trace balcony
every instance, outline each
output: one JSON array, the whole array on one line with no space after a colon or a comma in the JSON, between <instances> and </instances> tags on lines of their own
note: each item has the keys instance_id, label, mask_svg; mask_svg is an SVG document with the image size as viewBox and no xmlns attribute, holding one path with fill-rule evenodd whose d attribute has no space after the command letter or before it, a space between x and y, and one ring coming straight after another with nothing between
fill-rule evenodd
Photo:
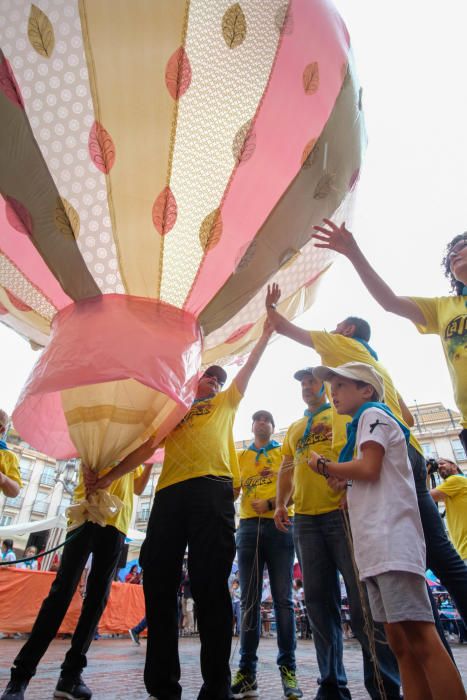
<instances>
[{"instance_id":1,"label":"balcony","mask_svg":"<svg viewBox=\"0 0 467 700\"><path fill-rule=\"evenodd\" d=\"M47 514L49 507L49 502L40 501L36 501L33 505L32 509L32 513L40 514L42 515Z\"/></svg>"},{"instance_id":2,"label":"balcony","mask_svg":"<svg viewBox=\"0 0 467 700\"><path fill-rule=\"evenodd\" d=\"M146 522L149 520L150 510L149 508L145 508L138 511L136 516L136 520L140 522Z\"/></svg>"}]
</instances>

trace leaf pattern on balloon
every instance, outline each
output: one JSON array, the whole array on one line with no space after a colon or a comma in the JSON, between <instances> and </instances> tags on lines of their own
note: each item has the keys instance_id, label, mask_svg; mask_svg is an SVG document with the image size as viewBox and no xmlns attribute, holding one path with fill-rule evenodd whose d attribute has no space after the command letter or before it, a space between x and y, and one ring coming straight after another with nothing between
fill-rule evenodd
<instances>
[{"instance_id":1,"label":"leaf pattern on balloon","mask_svg":"<svg viewBox=\"0 0 467 700\"><path fill-rule=\"evenodd\" d=\"M253 127L253 120L249 120L239 129L234 139L232 146L232 150L235 161L239 164L246 162L252 157L256 147L256 133Z\"/></svg>"},{"instance_id":2,"label":"leaf pattern on balloon","mask_svg":"<svg viewBox=\"0 0 467 700\"><path fill-rule=\"evenodd\" d=\"M70 203L64 198L58 197L56 203L54 214L55 225L62 234L77 240L79 235L80 225L80 219L78 213Z\"/></svg>"},{"instance_id":3,"label":"leaf pattern on balloon","mask_svg":"<svg viewBox=\"0 0 467 700\"><path fill-rule=\"evenodd\" d=\"M206 216L201 225L199 233L199 238L203 251L207 252L218 244L222 235L223 226L220 208L217 208L208 215Z\"/></svg>"},{"instance_id":4,"label":"leaf pattern on balloon","mask_svg":"<svg viewBox=\"0 0 467 700\"><path fill-rule=\"evenodd\" d=\"M0 90L6 97L9 100L14 104L18 106L22 109L24 109L24 103L21 92L11 67L11 66L4 55L0 65Z\"/></svg>"},{"instance_id":5,"label":"leaf pattern on balloon","mask_svg":"<svg viewBox=\"0 0 467 700\"><path fill-rule=\"evenodd\" d=\"M314 160L311 156L315 148L317 142L317 138L313 138L307 143L302 153L301 160L301 165L305 168L309 168L313 164Z\"/></svg>"},{"instance_id":6,"label":"leaf pattern on balloon","mask_svg":"<svg viewBox=\"0 0 467 700\"><path fill-rule=\"evenodd\" d=\"M303 72L303 85L306 95L312 95L316 93L319 87L319 67L317 62L312 62L306 66Z\"/></svg>"},{"instance_id":7,"label":"leaf pattern on balloon","mask_svg":"<svg viewBox=\"0 0 467 700\"><path fill-rule=\"evenodd\" d=\"M110 135L100 122L95 121L90 131L88 142L88 147L91 159L96 167L104 174L108 174L115 163L116 153L115 146Z\"/></svg>"},{"instance_id":8,"label":"leaf pattern on balloon","mask_svg":"<svg viewBox=\"0 0 467 700\"><path fill-rule=\"evenodd\" d=\"M5 196L6 208L6 217L9 223L14 229L23 234L30 236L32 235L33 229L32 217L26 207L20 202L14 198L7 195Z\"/></svg>"},{"instance_id":9,"label":"leaf pattern on balloon","mask_svg":"<svg viewBox=\"0 0 467 700\"><path fill-rule=\"evenodd\" d=\"M166 186L157 197L153 205L152 212L152 217L153 223L157 231L162 235L164 235L171 231L176 222L178 211L176 200L169 186Z\"/></svg>"},{"instance_id":10,"label":"leaf pattern on balloon","mask_svg":"<svg viewBox=\"0 0 467 700\"><path fill-rule=\"evenodd\" d=\"M222 31L224 39L228 48L233 49L241 45L245 39L247 31L247 25L244 13L239 3L234 3L225 13L222 20Z\"/></svg>"},{"instance_id":11,"label":"leaf pattern on balloon","mask_svg":"<svg viewBox=\"0 0 467 700\"><path fill-rule=\"evenodd\" d=\"M45 13L35 5L31 3L31 8L28 21L28 37L32 46L37 53L45 58L50 58L54 50L55 42L54 30L51 22Z\"/></svg>"},{"instance_id":12,"label":"leaf pattern on balloon","mask_svg":"<svg viewBox=\"0 0 467 700\"><path fill-rule=\"evenodd\" d=\"M314 191L313 196L314 199L323 199L327 197L330 193L334 187L334 182L335 178L334 174L329 173L325 172L318 182Z\"/></svg>"},{"instance_id":13,"label":"leaf pattern on balloon","mask_svg":"<svg viewBox=\"0 0 467 700\"><path fill-rule=\"evenodd\" d=\"M291 35L294 29L294 25L293 16L291 10L290 5L286 3L278 8L275 15L274 22L277 30L284 35Z\"/></svg>"},{"instance_id":14,"label":"leaf pattern on balloon","mask_svg":"<svg viewBox=\"0 0 467 700\"><path fill-rule=\"evenodd\" d=\"M183 47L179 47L172 55L169 60L166 67L165 79L167 88L172 98L176 100L183 96L190 86L192 75L191 65L187 53Z\"/></svg>"},{"instance_id":15,"label":"leaf pattern on balloon","mask_svg":"<svg viewBox=\"0 0 467 700\"><path fill-rule=\"evenodd\" d=\"M227 344L233 344L247 334L253 327L255 323L249 323L240 327L233 332L224 342Z\"/></svg>"},{"instance_id":16,"label":"leaf pattern on balloon","mask_svg":"<svg viewBox=\"0 0 467 700\"><path fill-rule=\"evenodd\" d=\"M26 304L11 292L9 290L5 289L5 291L11 303L16 309L20 311L27 312L32 311L31 307Z\"/></svg>"}]
</instances>

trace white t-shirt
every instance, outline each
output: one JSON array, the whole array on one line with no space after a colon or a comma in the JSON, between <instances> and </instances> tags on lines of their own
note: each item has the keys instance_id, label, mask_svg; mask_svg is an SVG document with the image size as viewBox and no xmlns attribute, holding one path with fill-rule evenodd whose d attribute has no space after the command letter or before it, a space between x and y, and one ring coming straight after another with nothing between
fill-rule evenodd
<instances>
[{"instance_id":1,"label":"white t-shirt","mask_svg":"<svg viewBox=\"0 0 467 700\"><path fill-rule=\"evenodd\" d=\"M354 545L355 557L361 580L389 571L406 571L424 576L426 565L425 542L419 513L413 476L407 452L405 437L399 425L380 408L368 408L361 416L358 424L356 442L358 459L362 456L361 445L369 441L382 445L385 451L379 479L375 482L354 480L348 491L348 506Z\"/></svg>"}]
</instances>

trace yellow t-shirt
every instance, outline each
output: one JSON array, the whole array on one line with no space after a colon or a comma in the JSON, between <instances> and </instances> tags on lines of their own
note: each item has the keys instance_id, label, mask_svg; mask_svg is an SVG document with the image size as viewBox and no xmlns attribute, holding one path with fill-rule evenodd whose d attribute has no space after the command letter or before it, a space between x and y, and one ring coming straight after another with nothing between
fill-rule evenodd
<instances>
[{"instance_id":1,"label":"yellow t-shirt","mask_svg":"<svg viewBox=\"0 0 467 700\"><path fill-rule=\"evenodd\" d=\"M313 419L310 432L305 441L303 437L309 419L305 416L294 423L288 429L282 448L283 457L293 458L294 464L294 499L295 513L303 515L318 515L337 510L343 494L335 491L329 487L325 478L312 471L308 464L309 452L313 451L335 461L338 454L332 449L332 442L329 435L332 429L332 411L330 407L317 415Z\"/></svg>"},{"instance_id":2,"label":"yellow t-shirt","mask_svg":"<svg viewBox=\"0 0 467 700\"><path fill-rule=\"evenodd\" d=\"M455 401L462 415L462 426L467 429L467 296L453 296L451 297L443 297L427 298L411 297L425 316L426 324L415 324L421 334L436 334L440 336L454 391Z\"/></svg>"},{"instance_id":3,"label":"yellow t-shirt","mask_svg":"<svg viewBox=\"0 0 467 700\"><path fill-rule=\"evenodd\" d=\"M458 476L454 475L449 477L442 483L435 488L446 495L446 514L449 532L452 542L462 559L467 559L467 478L460 475Z\"/></svg>"},{"instance_id":4,"label":"yellow t-shirt","mask_svg":"<svg viewBox=\"0 0 467 700\"><path fill-rule=\"evenodd\" d=\"M238 458L242 491L240 505L240 519L260 517L251 505L252 500L261 499L274 499L276 495L277 478L282 459L281 446L278 442L276 446L259 455L258 461L256 451L247 448L238 452ZM274 510L261 514L262 518L274 518ZM293 505L288 510L290 516L293 516Z\"/></svg>"},{"instance_id":5,"label":"yellow t-shirt","mask_svg":"<svg viewBox=\"0 0 467 700\"><path fill-rule=\"evenodd\" d=\"M234 381L227 390L219 393L212 398L196 402L181 422L165 439L165 455L162 470L157 485L157 491L185 480L206 476L227 477L233 478L233 485L236 489L240 484L237 455L233 437L233 425L237 409L242 397Z\"/></svg>"},{"instance_id":6,"label":"yellow t-shirt","mask_svg":"<svg viewBox=\"0 0 467 700\"><path fill-rule=\"evenodd\" d=\"M310 333L315 350L321 357L323 364L334 368L348 362L360 362L368 364L375 368L383 377L385 392L384 401L398 419L405 425L401 412L397 391L390 376L384 366L378 361L373 358L364 345L353 339L342 335L320 331L311 331ZM333 446L338 455L346 442L346 424L351 421L351 417L339 414L333 408ZM415 437L411 432L410 437L410 444L423 456L423 450Z\"/></svg>"},{"instance_id":7,"label":"yellow t-shirt","mask_svg":"<svg viewBox=\"0 0 467 700\"><path fill-rule=\"evenodd\" d=\"M114 527L126 535L128 531L132 515L133 509L134 481L142 475L144 468L140 466L112 482L106 490L109 494L114 495L122 501L123 505L120 511L114 516L107 519L106 524ZM73 502L79 501L85 499L85 489L82 474L82 470L80 469L78 484L75 489L73 498ZM99 475L101 477L108 473L112 467L100 470Z\"/></svg>"},{"instance_id":8,"label":"yellow t-shirt","mask_svg":"<svg viewBox=\"0 0 467 700\"><path fill-rule=\"evenodd\" d=\"M23 484L22 483L17 455L9 449L2 449L0 452L0 472L6 476L13 480L22 488Z\"/></svg>"}]
</instances>

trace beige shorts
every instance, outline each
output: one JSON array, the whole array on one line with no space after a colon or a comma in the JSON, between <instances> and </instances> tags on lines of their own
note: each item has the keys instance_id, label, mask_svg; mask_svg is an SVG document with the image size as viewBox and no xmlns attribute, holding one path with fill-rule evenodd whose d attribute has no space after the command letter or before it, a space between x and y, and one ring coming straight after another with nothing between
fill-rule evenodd
<instances>
[{"instance_id":1,"label":"beige shorts","mask_svg":"<svg viewBox=\"0 0 467 700\"><path fill-rule=\"evenodd\" d=\"M372 615L375 622L394 623L408 621L434 622L432 610L427 590L425 578L420 575L409 572L391 571L365 579Z\"/></svg>"}]
</instances>

